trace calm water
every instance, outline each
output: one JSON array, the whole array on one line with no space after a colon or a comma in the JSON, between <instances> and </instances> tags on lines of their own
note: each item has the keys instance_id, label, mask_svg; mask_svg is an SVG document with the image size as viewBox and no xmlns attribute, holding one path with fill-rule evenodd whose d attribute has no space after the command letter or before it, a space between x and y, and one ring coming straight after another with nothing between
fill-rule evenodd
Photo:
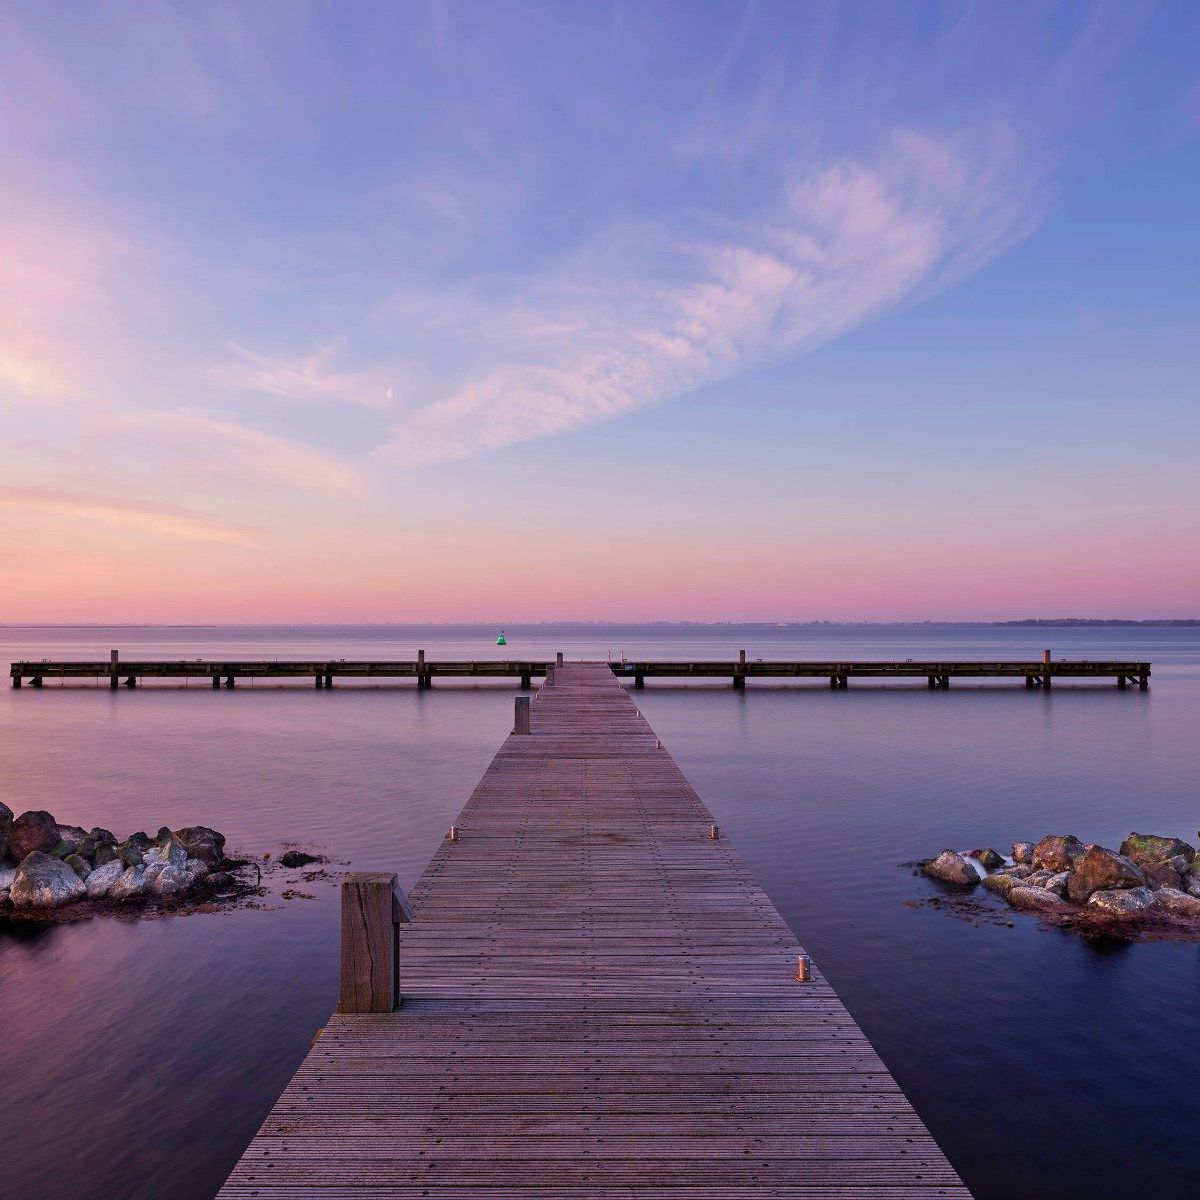
<instances>
[{"instance_id":1,"label":"calm water","mask_svg":"<svg viewBox=\"0 0 1200 1200\"><path fill-rule=\"evenodd\" d=\"M1200 630L1025 630L919 626L871 630L509 629L510 656L655 654L664 657L802 657L1035 657L1045 643L1061 657L1131 657L1154 661L1149 693L1091 684L1033 693L1014 685L869 687L673 686L651 682L639 699L644 712L844 999L977 1197L1190 1196L1200 1163L1199 947L1193 945L1093 943L1018 918L1014 927L973 925L911 902L934 891L902 865L946 846L998 845L1060 831L1115 845L1133 828L1195 839L1200 821ZM3 1016L2 1191L13 1196L104 1200L123 1193L211 1198L300 1060L336 1000L337 890L318 884L308 901L151 921L93 920L65 927L0 929L0 1012ZM202 680L194 687L0 689L0 797L16 811L47 807L63 822L127 831L201 822L225 831L235 849L260 854L294 841L364 868L392 868L411 886L512 723L512 685L313 689L297 685L214 691ZM122 655L330 657L501 656L490 629L48 629L0 627L0 659Z\"/></svg>"}]
</instances>

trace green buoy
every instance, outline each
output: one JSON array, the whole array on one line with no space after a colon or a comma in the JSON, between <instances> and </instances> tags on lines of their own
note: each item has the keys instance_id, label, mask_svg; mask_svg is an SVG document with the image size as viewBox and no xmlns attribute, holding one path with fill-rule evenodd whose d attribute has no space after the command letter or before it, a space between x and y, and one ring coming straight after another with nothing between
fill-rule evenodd
<instances>
[{"instance_id":1,"label":"green buoy","mask_svg":"<svg viewBox=\"0 0 1200 1200\"><path fill-rule=\"evenodd\" d=\"M505 635L502 630L496 640L496 645L503 646L507 645L507 641Z\"/></svg>"}]
</instances>

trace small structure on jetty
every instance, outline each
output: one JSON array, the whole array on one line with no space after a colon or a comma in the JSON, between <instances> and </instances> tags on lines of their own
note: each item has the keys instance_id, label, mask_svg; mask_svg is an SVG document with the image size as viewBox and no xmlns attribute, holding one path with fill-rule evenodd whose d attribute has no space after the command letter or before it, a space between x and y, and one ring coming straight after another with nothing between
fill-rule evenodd
<instances>
[{"instance_id":1,"label":"small structure on jetty","mask_svg":"<svg viewBox=\"0 0 1200 1200\"><path fill-rule=\"evenodd\" d=\"M452 1200L491 1197L662 1198L838 1197L847 1200L950 1197L969 1200L968 1192L869 1043L728 841L606 663L555 665L534 698L518 697L515 726L408 898L387 873L354 874L343 885L341 1003L219 1194L225 1200L314 1200L331 1197Z\"/></svg>"},{"instance_id":2,"label":"small structure on jetty","mask_svg":"<svg viewBox=\"0 0 1200 1200\"><path fill-rule=\"evenodd\" d=\"M315 688L332 688L337 680L413 680L418 688L429 689L435 679L514 678L528 691L535 676L543 679L555 664L547 660L427 660L423 651L412 661L339 660L321 661L281 660L121 660L115 649L106 661L16 661L9 666L12 687L21 687L26 680L37 689L47 680L106 680L110 688L135 688L140 680L211 680L212 689L233 688L238 681L311 679ZM642 689L647 678L706 680L729 677L734 688L744 689L748 680L827 679L831 688L846 689L851 679L874 680L925 679L929 688L949 688L951 680L976 681L990 678L1023 681L1026 688L1050 688L1055 680L1111 679L1122 689L1134 683L1143 691L1149 686L1150 662L1070 660L1056 660L1045 650L1039 660L953 661L903 660L812 661L808 660L748 660L744 649L734 660L620 660L601 665Z\"/></svg>"}]
</instances>

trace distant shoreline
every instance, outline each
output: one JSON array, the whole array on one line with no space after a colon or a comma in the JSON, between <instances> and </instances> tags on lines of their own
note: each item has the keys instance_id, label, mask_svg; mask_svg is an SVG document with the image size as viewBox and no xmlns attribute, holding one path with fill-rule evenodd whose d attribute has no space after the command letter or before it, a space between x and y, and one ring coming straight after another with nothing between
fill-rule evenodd
<instances>
[{"instance_id":1,"label":"distant shoreline","mask_svg":"<svg viewBox=\"0 0 1200 1200\"><path fill-rule=\"evenodd\" d=\"M385 622L286 622L185 623L51 622L0 622L0 629L211 629L228 630L251 629L307 630L314 629L405 629L490 630L501 627L513 630L611 630L657 628L716 629L795 629L818 628L871 629L928 627L979 628L1072 627L1123 627L1189 628L1200 627L1200 618L1156 619L1030 618L999 621L936 620L854 621L822 620L798 621L697 621L677 620L609 621L602 620L515 622L448 622L426 621Z\"/></svg>"}]
</instances>

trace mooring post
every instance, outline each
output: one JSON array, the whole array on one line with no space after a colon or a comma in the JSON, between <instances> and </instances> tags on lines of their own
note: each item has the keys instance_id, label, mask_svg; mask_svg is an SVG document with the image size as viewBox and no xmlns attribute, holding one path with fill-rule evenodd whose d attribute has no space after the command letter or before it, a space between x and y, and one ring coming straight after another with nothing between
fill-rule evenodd
<instances>
[{"instance_id":1,"label":"mooring post","mask_svg":"<svg viewBox=\"0 0 1200 1200\"><path fill-rule=\"evenodd\" d=\"M555 674L556 664L547 664L545 671L544 682L544 686L554 686L555 682Z\"/></svg>"},{"instance_id":2,"label":"mooring post","mask_svg":"<svg viewBox=\"0 0 1200 1200\"><path fill-rule=\"evenodd\" d=\"M527 672L523 672L521 675L521 680L520 685L523 690L528 690L531 686L532 678L531 674Z\"/></svg>"},{"instance_id":3,"label":"mooring post","mask_svg":"<svg viewBox=\"0 0 1200 1200\"><path fill-rule=\"evenodd\" d=\"M556 655L556 666L563 666L564 659L563 652L559 651Z\"/></svg>"},{"instance_id":4,"label":"mooring post","mask_svg":"<svg viewBox=\"0 0 1200 1200\"><path fill-rule=\"evenodd\" d=\"M351 873L342 883L341 936L341 967L338 1011L344 1013L391 1012L400 1004L398 929L400 923L412 921L412 909L394 874L383 872Z\"/></svg>"},{"instance_id":5,"label":"mooring post","mask_svg":"<svg viewBox=\"0 0 1200 1200\"><path fill-rule=\"evenodd\" d=\"M1139 674L1138 684L1140 690L1147 690L1148 688L1149 676L1150 672L1148 667L1143 667Z\"/></svg>"},{"instance_id":6,"label":"mooring post","mask_svg":"<svg viewBox=\"0 0 1200 1200\"><path fill-rule=\"evenodd\" d=\"M110 652L110 680L109 685L111 689L117 689L119 684L119 668L118 663L119 657L118 650L112 649Z\"/></svg>"},{"instance_id":7,"label":"mooring post","mask_svg":"<svg viewBox=\"0 0 1200 1200\"><path fill-rule=\"evenodd\" d=\"M1048 688L1052 687L1051 654L1050 648L1042 650L1043 678L1043 687Z\"/></svg>"},{"instance_id":8,"label":"mooring post","mask_svg":"<svg viewBox=\"0 0 1200 1200\"><path fill-rule=\"evenodd\" d=\"M515 702L513 734L529 735L531 731L530 716L530 697L516 697Z\"/></svg>"},{"instance_id":9,"label":"mooring post","mask_svg":"<svg viewBox=\"0 0 1200 1200\"><path fill-rule=\"evenodd\" d=\"M734 688L739 689L744 689L745 685L746 663L746 651L743 649L739 651L739 659L734 671L733 684Z\"/></svg>"}]
</instances>

